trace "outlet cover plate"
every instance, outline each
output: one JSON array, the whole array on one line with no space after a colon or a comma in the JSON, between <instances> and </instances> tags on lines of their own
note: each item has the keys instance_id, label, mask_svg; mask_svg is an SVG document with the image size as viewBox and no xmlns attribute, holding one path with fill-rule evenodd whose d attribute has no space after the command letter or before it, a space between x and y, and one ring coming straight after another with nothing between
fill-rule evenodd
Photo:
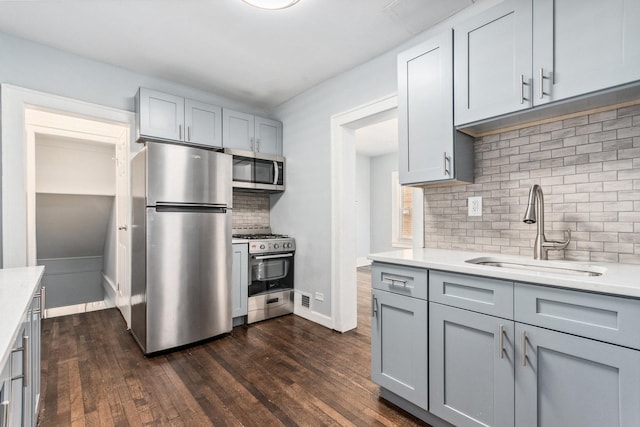
<instances>
[{"instance_id":1,"label":"outlet cover plate","mask_svg":"<svg viewBox=\"0 0 640 427\"><path fill-rule=\"evenodd\" d=\"M480 196L476 196L474 197L469 197L468 200L468 216L482 216L482 197Z\"/></svg>"}]
</instances>

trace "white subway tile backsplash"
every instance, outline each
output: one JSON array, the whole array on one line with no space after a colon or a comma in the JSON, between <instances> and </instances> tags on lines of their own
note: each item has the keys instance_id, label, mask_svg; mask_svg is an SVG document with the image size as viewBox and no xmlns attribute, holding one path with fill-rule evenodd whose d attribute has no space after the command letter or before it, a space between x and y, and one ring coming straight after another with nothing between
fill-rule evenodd
<instances>
[{"instance_id":1,"label":"white subway tile backsplash","mask_svg":"<svg viewBox=\"0 0 640 427\"><path fill-rule=\"evenodd\" d=\"M640 264L640 104L522 128L476 139L474 146L476 160L474 184L447 187L425 188L425 243L427 247L460 249L532 256L536 226L522 223L531 184L541 184L545 195L545 226L548 239L564 240L563 230L572 229L572 241L565 251L549 251L549 258L588 261L625 262ZM466 203L469 196L483 196L483 217L466 217Z\"/></svg>"},{"instance_id":2,"label":"white subway tile backsplash","mask_svg":"<svg viewBox=\"0 0 640 427\"><path fill-rule=\"evenodd\" d=\"M264 228L270 226L270 202L269 195L244 193L238 193L234 192L233 197L232 224L232 228L236 230L251 228Z\"/></svg>"}]
</instances>

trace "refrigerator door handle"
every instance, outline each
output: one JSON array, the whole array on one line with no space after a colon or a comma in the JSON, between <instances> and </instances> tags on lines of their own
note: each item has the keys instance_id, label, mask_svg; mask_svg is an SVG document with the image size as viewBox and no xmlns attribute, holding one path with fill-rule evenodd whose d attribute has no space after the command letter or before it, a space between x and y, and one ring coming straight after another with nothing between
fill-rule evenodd
<instances>
[{"instance_id":1,"label":"refrigerator door handle","mask_svg":"<svg viewBox=\"0 0 640 427\"><path fill-rule=\"evenodd\" d=\"M159 212L184 211L211 211L225 213L228 209L226 205L210 204L204 204L192 203L186 204L174 203L158 202L155 206L155 210Z\"/></svg>"}]
</instances>

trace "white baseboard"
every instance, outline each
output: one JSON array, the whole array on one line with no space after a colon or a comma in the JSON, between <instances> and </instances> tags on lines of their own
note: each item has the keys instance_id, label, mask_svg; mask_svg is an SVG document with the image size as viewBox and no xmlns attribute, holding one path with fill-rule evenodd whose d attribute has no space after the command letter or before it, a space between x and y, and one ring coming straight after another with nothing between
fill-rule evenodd
<instances>
[{"instance_id":1,"label":"white baseboard","mask_svg":"<svg viewBox=\"0 0 640 427\"><path fill-rule=\"evenodd\" d=\"M104 291L104 300L105 304L109 307L116 307L116 294L117 290L116 286L111 279L102 272L102 283Z\"/></svg>"},{"instance_id":2,"label":"white baseboard","mask_svg":"<svg viewBox=\"0 0 640 427\"><path fill-rule=\"evenodd\" d=\"M332 329L333 327L333 321L331 317L324 315L313 310L313 303L311 299L311 308L303 307L301 303L302 299L302 292L295 289L294 298L294 314L304 318L327 328ZM305 295L310 296L306 292Z\"/></svg>"},{"instance_id":3,"label":"white baseboard","mask_svg":"<svg viewBox=\"0 0 640 427\"><path fill-rule=\"evenodd\" d=\"M356 260L356 267L360 267L367 266L372 264L372 261L366 257L358 257Z\"/></svg>"},{"instance_id":4,"label":"white baseboard","mask_svg":"<svg viewBox=\"0 0 640 427\"><path fill-rule=\"evenodd\" d=\"M69 315L89 312L107 309L111 307L104 301L97 301L93 302L79 304L67 306L45 309L45 318L57 317Z\"/></svg>"}]
</instances>

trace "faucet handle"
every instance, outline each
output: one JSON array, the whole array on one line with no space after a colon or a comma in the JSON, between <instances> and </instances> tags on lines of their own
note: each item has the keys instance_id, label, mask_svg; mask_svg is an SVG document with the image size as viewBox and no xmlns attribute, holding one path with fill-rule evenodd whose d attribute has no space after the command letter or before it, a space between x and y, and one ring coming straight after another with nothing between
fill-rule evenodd
<instances>
[{"instance_id":1,"label":"faucet handle","mask_svg":"<svg viewBox=\"0 0 640 427\"><path fill-rule=\"evenodd\" d=\"M560 250L565 249L568 245L571 239L571 232L568 228L566 231L565 229L565 235L567 238L567 240L562 242L563 241L543 241L542 246L548 250Z\"/></svg>"}]
</instances>

